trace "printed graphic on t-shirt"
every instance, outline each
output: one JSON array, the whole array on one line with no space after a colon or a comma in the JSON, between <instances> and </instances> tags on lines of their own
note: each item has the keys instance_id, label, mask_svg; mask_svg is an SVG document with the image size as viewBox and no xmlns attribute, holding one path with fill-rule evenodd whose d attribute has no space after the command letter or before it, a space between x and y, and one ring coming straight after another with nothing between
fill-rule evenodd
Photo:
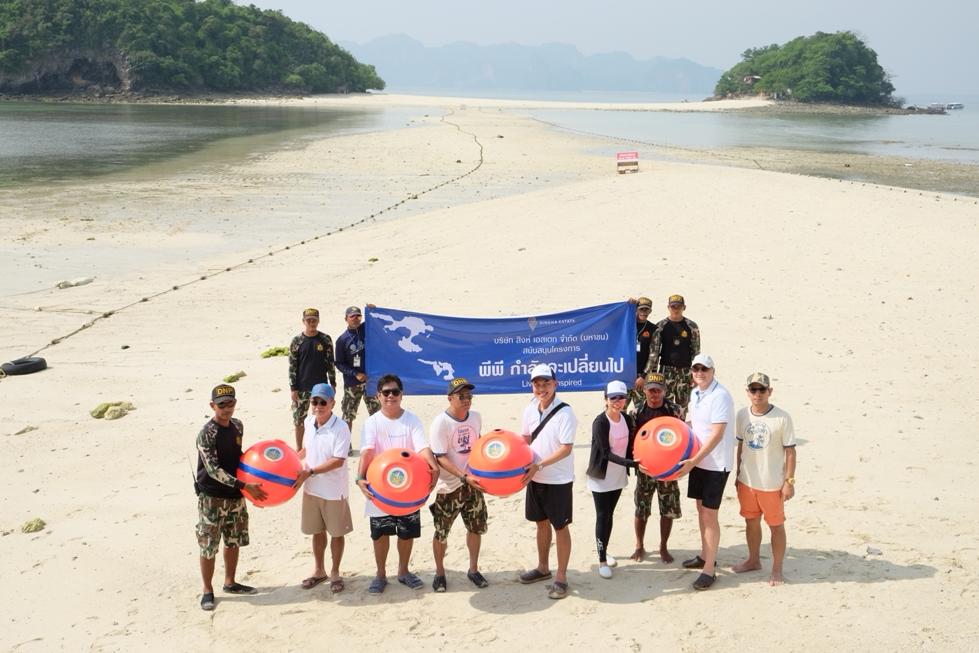
<instances>
[{"instance_id":1,"label":"printed graphic on t-shirt","mask_svg":"<svg viewBox=\"0 0 979 653\"><path fill-rule=\"evenodd\" d=\"M470 426L466 425L462 425L455 430L455 441L453 445L455 452L461 454L467 454L471 453L471 444L478 436Z\"/></svg>"},{"instance_id":2,"label":"printed graphic on t-shirt","mask_svg":"<svg viewBox=\"0 0 979 653\"><path fill-rule=\"evenodd\" d=\"M748 424L745 440L747 444L751 449L760 450L765 448L771 440L771 433L768 426L765 422L753 422Z\"/></svg>"}]
</instances>

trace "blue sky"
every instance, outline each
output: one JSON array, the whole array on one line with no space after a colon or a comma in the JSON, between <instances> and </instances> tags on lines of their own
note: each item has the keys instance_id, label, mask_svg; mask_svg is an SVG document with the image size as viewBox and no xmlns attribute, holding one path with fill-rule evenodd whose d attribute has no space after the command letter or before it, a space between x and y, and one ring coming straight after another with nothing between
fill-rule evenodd
<instances>
[{"instance_id":1,"label":"blue sky","mask_svg":"<svg viewBox=\"0 0 979 653\"><path fill-rule=\"evenodd\" d=\"M442 0L376 0L316 3L305 0L257 0L248 4L278 10L327 34L332 40L364 43L379 36L402 33L433 47L457 40L485 44L514 42L529 45L551 42L571 43L585 54L620 50L641 58L660 56L688 59L724 70L738 61L740 53L750 47L783 42L815 31L853 30L878 53L879 61L892 76L898 95L942 94L934 100L954 101L953 95L979 96L979 2L972 0L753 0L741 3L723 0L661 2L654 0L520 0L450 1Z\"/></svg>"}]
</instances>

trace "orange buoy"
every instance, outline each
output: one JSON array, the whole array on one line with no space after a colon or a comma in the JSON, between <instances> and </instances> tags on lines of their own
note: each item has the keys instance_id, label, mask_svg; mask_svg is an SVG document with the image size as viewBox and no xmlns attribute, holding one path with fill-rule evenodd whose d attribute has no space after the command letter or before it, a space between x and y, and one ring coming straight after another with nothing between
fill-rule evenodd
<instances>
[{"instance_id":1,"label":"orange buoy","mask_svg":"<svg viewBox=\"0 0 979 653\"><path fill-rule=\"evenodd\" d=\"M684 422L674 417L664 416L653 419L643 425L637 435L634 446L634 456L650 473L655 479L666 481L675 480L680 467L680 462L696 455L700 448L700 443Z\"/></svg>"},{"instance_id":2,"label":"orange buoy","mask_svg":"<svg viewBox=\"0 0 979 653\"><path fill-rule=\"evenodd\" d=\"M367 471L368 490L375 505L387 514L397 516L410 514L420 509L426 502L429 496L432 479L432 472L427 462L415 452L405 449L388 449L380 454L371 461Z\"/></svg>"},{"instance_id":3,"label":"orange buoy","mask_svg":"<svg viewBox=\"0 0 979 653\"><path fill-rule=\"evenodd\" d=\"M526 467L533 462L533 452L522 436L506 430L495 429L477 440L468 462L469 472L488 493L497 496L508 496L522 489L521 481L526 472Z\"/></svg>"},{"instance_id":4,"label":"orange buoy","mask_svg":"<svg viewBox=\"0 0 979 653\"><path fill-rule=\"evenodd\" d=\"M293 497L297 490L292 487L303 467L298 455L288 444L278 439L260 441L244 452L240 460L236 476L241 481L248 484L261 483L263 489L268 495L266 499L258 501L246 492L242 493L254 504L260 507L270 507L284 503Z\"/></svg>"}]
</instances>

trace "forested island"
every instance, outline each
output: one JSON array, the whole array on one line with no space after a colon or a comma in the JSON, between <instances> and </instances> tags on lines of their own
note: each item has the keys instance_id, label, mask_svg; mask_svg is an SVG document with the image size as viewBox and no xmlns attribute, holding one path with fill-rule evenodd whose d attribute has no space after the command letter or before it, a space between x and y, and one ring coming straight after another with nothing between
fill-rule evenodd
<instances>
[{"instance_id":1,"label":"forested island","mask_svg":"<svg viewBox=\"0 0 979 653\"><path fill-rule=\"evenodd\" d=\"M798 37L781 46L776 44L746 50L742 55L742 60L722 75L715 88L715 97L731 97L762 94L776 99L812 103L832 103L876 107L897 107L902 101L893 97L894 88L887 74L878 62L876 53L851 32L845 31L831 34L820 32L808 37Z\"/></svg>"},{"instance_id":2,"label":"forested island","mask_svg":"<svg viewBox=\"0 0 979 653\"><path fill-rule=\"evenodd\" d=\"M221 93L250 92L331 93L358 92L385 87L373 66L360 63L349 53L307 25L289 19L280 12L236 5L227 0L4 0L0 5L0 92L20 94L46 94L63 92L128 93L144 92Z\"/></svg>"}]
</instances>

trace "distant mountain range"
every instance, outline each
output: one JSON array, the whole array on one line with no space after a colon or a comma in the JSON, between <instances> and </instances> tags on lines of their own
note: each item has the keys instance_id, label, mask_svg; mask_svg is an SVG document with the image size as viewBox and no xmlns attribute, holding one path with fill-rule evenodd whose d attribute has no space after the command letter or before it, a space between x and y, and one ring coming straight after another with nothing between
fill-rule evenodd
<instances>
[{"instance_id":1,"label":"distant mountain range","mask_svg":"<svg viewBox=\"0 0 979 653\"><path fill-rule=\"evenodd\" d=\"M418 88L472 90L608 91L640 91L710 95L723 71L701 65L689 60L658 57L648 60L637 60L628 53L614 52L585 56L572 45L558 43L530 46L507 44L483 46L465 42L457 42L438 47L428 47L405 35L389 35L361 44L346 42L338 43L360 61L374 66L389 88Z\"/></svg>"}]
</instances>

